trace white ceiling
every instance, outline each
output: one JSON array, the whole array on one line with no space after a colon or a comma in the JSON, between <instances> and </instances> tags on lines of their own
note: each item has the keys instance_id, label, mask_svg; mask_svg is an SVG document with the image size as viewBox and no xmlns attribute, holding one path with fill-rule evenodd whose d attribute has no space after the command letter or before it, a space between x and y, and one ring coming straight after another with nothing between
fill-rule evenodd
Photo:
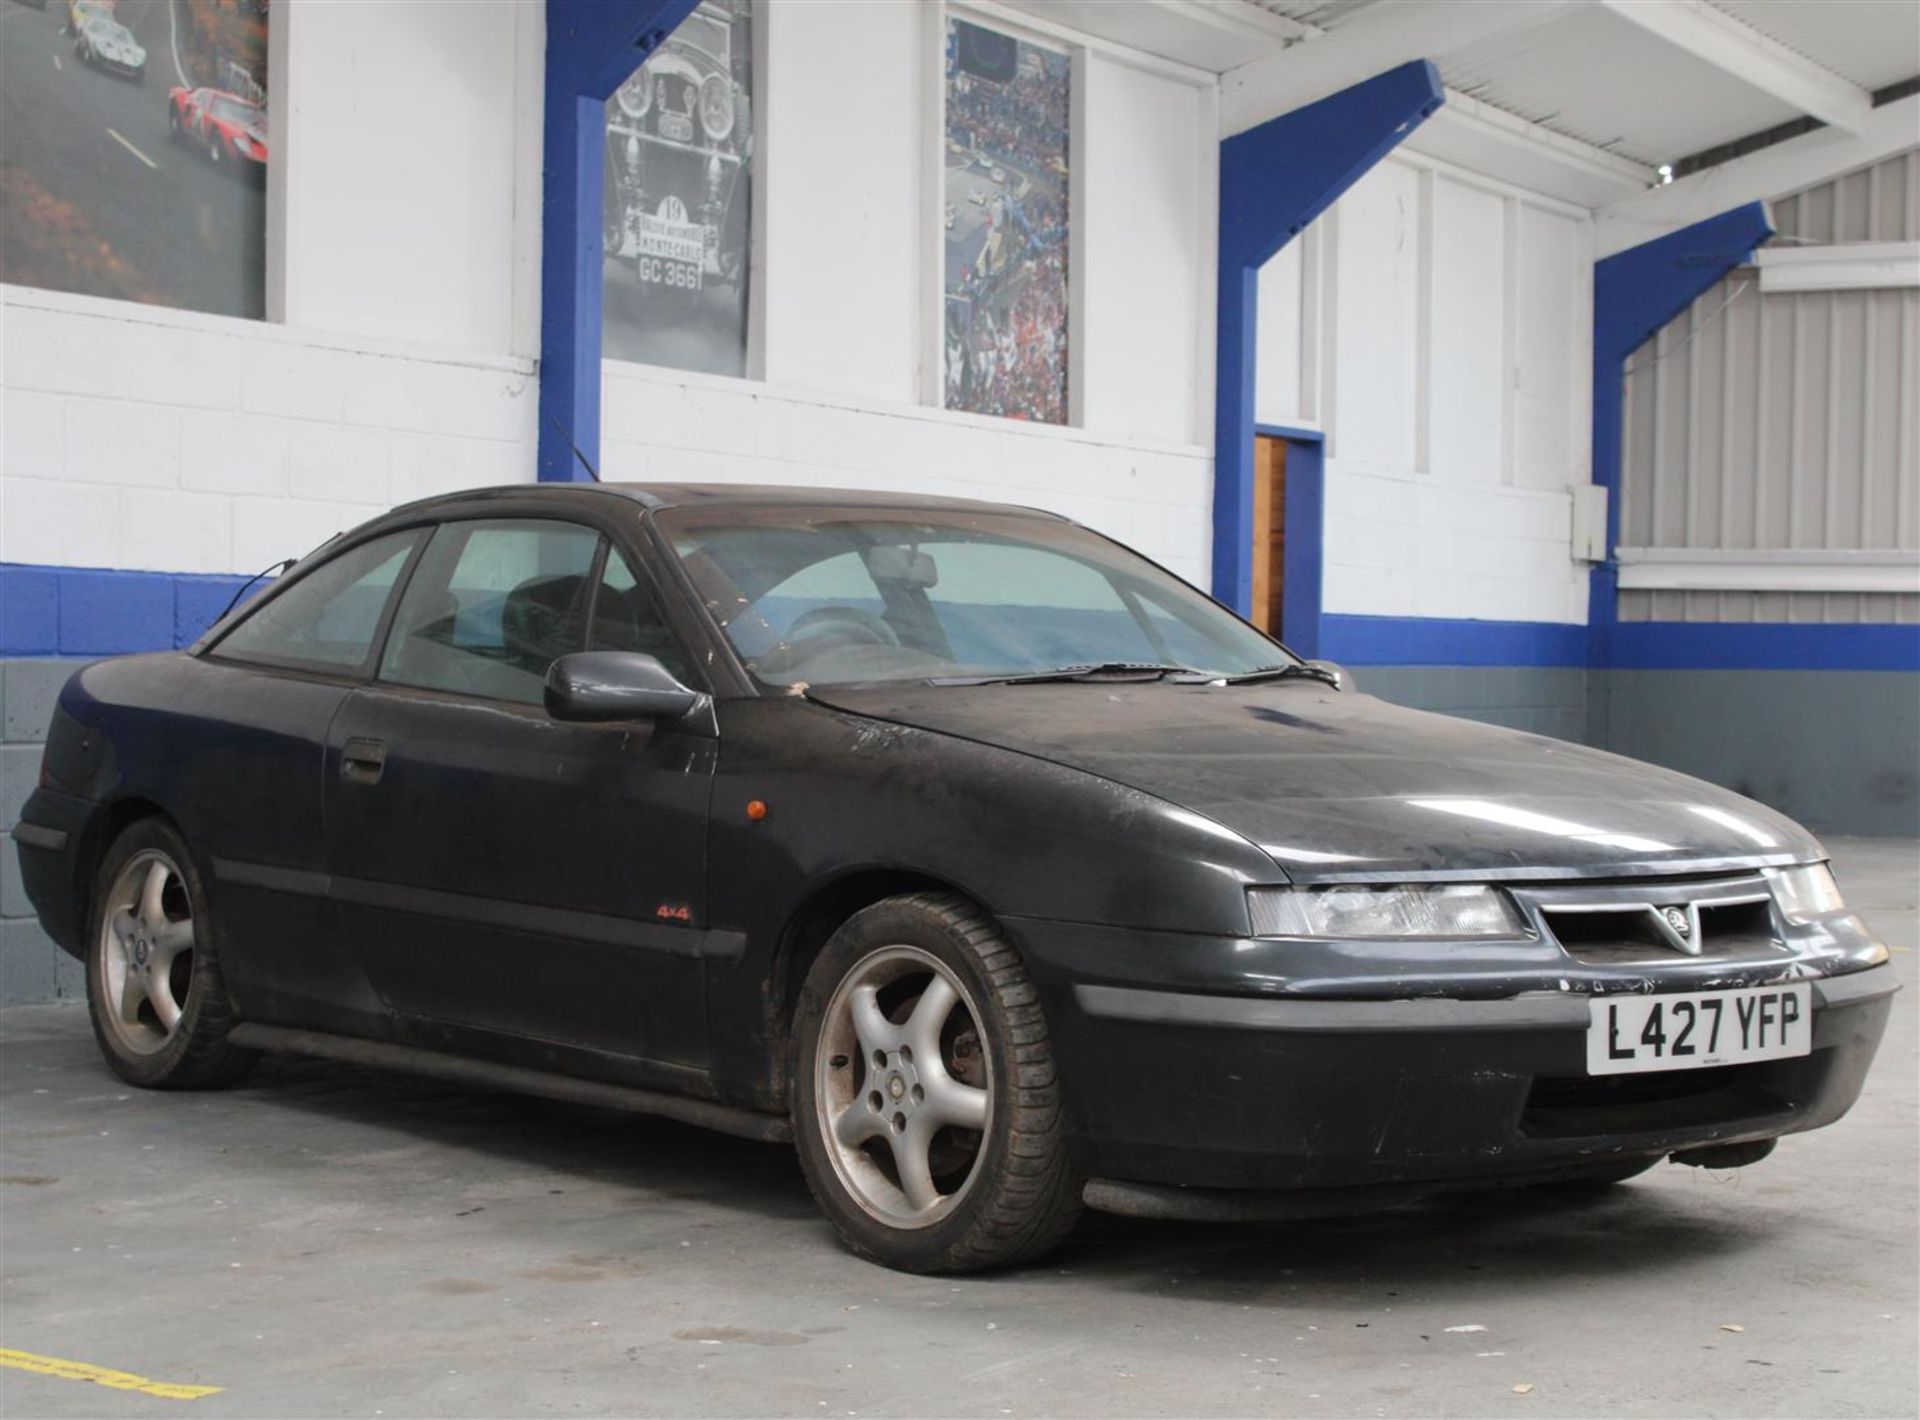
<instances>
[{"instance_id":1,"label":"white ceiling","mask_svg":"<svg viewBox=\"0 0 1920 1420\"><path fill-rule=\"evenodd\" d=\"M1366 52L1389 54L1395 28L1446 35L1455 9L1469 38L1450 51L1444 39L1408 56L1434 59L1448 88L1553 135L1651 168L1808 115L1862 118L1869 92L1920 74L1920 0L1580 0L1501 0L1501 11L1522 19L1488 36L1482 0L1007 0L1007 6L1207 71L1260 83L1274 55L1298 48L1302 60L1331 40L1330 55L1364 37Z\"/></svg>"},{"instance_id":2,"label":"white ceiling","mask_svg":"<svg viewBox=\"0 0 1920 1420\"><path fill-rule=\"evenodd\" d=\"M1871 91L1920 74L1920 6L1905 0L1712 0L1713 6L1832 72Z\"/></svg>"},{"instance_id":3,"label":"white ceiling","mask_svg":"<svg viewBox=\"0 0 1920 1420\"><path fill-rule=\"evenodd\" d=\"M1563 135L1654 166L1799 117L1794 108L1637 26L1608 8L1578 7L1539 27L1511 31L1459 52L1435 56L1448 86Z\"/></svg>"}]
</instances>

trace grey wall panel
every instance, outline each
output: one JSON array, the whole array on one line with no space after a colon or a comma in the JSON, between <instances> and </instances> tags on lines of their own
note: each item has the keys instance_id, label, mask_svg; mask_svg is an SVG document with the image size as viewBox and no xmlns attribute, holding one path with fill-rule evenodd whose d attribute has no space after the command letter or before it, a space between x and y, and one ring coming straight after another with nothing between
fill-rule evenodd
<instances>
[{"instance_id":1,"label":"grey wall panel","mask_svg":"<svg viewBox=\"0 0 1920 1420\"><path fill-rule=\"evenodd\" d=\"M1777 808L1818 831L1909 836L1920 834L1920 674L1907 672L1735 671L1613 671L1607 672L1595 692L1605 699L1606 747L1724 785Z\"/></svg>"},{"instance_id":2,"label":"grey wall panel","mask_svg":"<svg viewBox=\"0 0 1920 1420\"><path fill-rule=\"evenodd\" d=\"M16 847L5 835L37 780L41 749L60 688L84 660L43 658L0 658L0 1006L84 997L84 979L79 963L55 946L41 928L21 885Z\"/></svg>"},{"instance_id":3,"label":"grey wall panel","mask_svg":"<svg viewBox=\"0 0 1920 1420\"><path fill-rule=\"evenodd\" d=\"M1898 672L1640 670L1516 667L1363 666L1354 668L1361 690L1401 704L1587 743L1678 770L1755 797L1821 832L1920 836L1920 673Z\"/></svg>"},{"instance_id":4,"label":"grey wall panel","mask_svg":"<svg viewBox=\"0 0 1920 1420\"><path fill-rule=\"evenodd\" d=\"M1588 672L1582 668L1449 666L1362 666L1352 668L1360 689L1396 703L1578 742L1586 739L1588 714Z\"/></svg>"},{"instance_id":5,"label":"grey wall panel","mask_svg":"<svg viewBox=\"0 0 1920 1420\"><path fill-rule=\"evenodd\" d=\"M1632 357L1628 365L1621 500L1621 542L1636 547L1720 549L1920 549L1920 291L1898 289L1761 295L1755 270L1732 272ZM1920 238L1920 148L1773 203L1778 240L1820 243ZM1624 620L1871 622L1920 620L1920 597L1890 595L1627 591L1620 595Z\"/></svg>"},{"instance_id":6,"label":"grey wall panel","mask_svg":"<svg viewBox=\"0 0 1920 1420\"><path fill-rule=\"evenodd\" d=\"M1621 621L1675 620L1716 622L1809 622L1826 624L1863 623L1920 625L1920 594L1889 594L1859 595L1822 593L1684 592L1629 590L1620 593L1619 614Z\"/></svg>"}]
</instances>

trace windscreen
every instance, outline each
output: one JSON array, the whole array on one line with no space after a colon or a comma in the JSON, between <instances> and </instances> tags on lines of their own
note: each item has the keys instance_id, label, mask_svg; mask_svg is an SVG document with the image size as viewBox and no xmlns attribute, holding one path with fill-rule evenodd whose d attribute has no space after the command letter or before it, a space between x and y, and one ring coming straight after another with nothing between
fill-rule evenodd
<instances>
[{"instance_id":1,"label":"windscreen","mask_svg":"<svg viewBox=\"0 0 1920 1420\"><path fill-rule=\"evenodd\" d=\"M669 509L657 519L711 613L752 675L779 686L1017 675L1109 664L1169 666L1231 676L1293 662L1279 646L1176 578L1124 549L1073 524L1018 514L800 508Z\"/></svg>"}]
</instances>

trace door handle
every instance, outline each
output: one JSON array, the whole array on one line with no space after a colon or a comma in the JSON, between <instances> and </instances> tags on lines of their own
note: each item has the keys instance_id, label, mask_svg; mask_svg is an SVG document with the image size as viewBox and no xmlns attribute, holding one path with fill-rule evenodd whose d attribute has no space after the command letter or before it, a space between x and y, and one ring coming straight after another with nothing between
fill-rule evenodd
<instances>
[{"instance_id":1,"label":"door handle","mask_svg":"<svg viewBox=\"0 0 1920 1420\"><path fill-rule=\"evenodd\" d=\"M384 770L386 747L383 741L365 738L353 738L346 741L342 751L340 769L341 777L351 782L372 785L378 782Z\"/></svg>"}]
</instances>

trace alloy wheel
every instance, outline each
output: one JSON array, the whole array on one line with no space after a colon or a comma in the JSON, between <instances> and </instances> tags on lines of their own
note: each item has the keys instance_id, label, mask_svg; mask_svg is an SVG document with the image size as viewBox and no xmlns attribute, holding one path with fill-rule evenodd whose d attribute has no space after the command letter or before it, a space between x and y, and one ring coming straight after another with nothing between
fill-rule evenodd
<instances>
[{"instance_id":1,"label":"alloy wheel","mask_svg":"<svg viewBox=\"0 0 1920 1420\"><path fill-rule=\"evenodd\" d=\"M945 963L917 947L898 945L880 948L859 960L838 985L825 1011L816 1059L815 1121L838 1176L856 1203L875 1220L897 1228L927 1228L952 1213L975 1182L993 1112L994 1086L990 1061L981 1039L981 1015L964 983Z\"/></svg>"},{"instance_id":2,"label":"alloy wheel","mask_svg":"<svg viewBox=\"0 0 1920 1420\"><path fill-rule=\"evenodd\" d=\"M166 1046L180 1025L191 985L195 940L194 911L180 867L164 852L150 848L131 857L116 877L103 903L95 963L106 1022L120 1044L133 1054L152 1055Z\"/></svg>"}]
</instances>

